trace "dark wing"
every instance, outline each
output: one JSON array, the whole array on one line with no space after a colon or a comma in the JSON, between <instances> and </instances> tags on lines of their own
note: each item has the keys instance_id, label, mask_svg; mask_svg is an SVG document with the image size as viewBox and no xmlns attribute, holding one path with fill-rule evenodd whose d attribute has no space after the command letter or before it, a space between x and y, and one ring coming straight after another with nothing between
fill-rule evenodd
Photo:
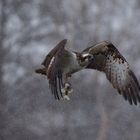
<instances>
[{"instance_id":1,"label":"dark wing","mask_svg":"<svg viewBox=\"0 0 140 140\"><path fill-rule=\"evenodd\" d=\"M40 68L34 71L37 73L44 74L42 75L47 75L49 82L49 86L51 90L53 95L54 95L55 99L60 99L60 96L62 96L62 94L61 90L63 86L62 76L63 74L63 68L62 64L63 54L64 52L68 52L63 48L65 48L67 41L66 39L63 40L57 44L55 48L50 51L42 63L45 67L44 68Z\"/></svg>"},{"instance_id":2,"label":"dark wing","mask_svg":"<svg viewBox=\"0 0 140 140\"><path fill-rule=\"evenodd\" d=\"M55 56L58 51L65 47L66 43L67 43L67 39L65 39L61 41L47 54L47 55L41 64L45 67L37 69L34 71L39 74L46 75L47 75L48 68L53 57L54 56Z\"/></svg>"},{"instance_id":3,"label":"dark wing","mask_svg":"<svg viewBox=\"0 0 140 140\"><path fill-rule=\"evenodd\" d=\"M68 39L65 39L61 41L56 45L57 46L53 48L47 55L44 60L41 64L45 66L45 67L49 67L47 66L49 65L52 58L57 52L63 48L64 48L65 44L66 46L67 40Z\"/></svg>"},{"instance_id":4,"label":"dark wing","mask_svg":"<svg viewBox=\"0 0 140 140\"><path fill-rule=\"evenodd\" d=\"M66 40L65 43L61 43L61 45L57 51L56 51L54 56L51 59L48 65L47 71L47 75L49 82L49 86L51 90L53 95L54 95L55 99L60 99L60 97L64 97L62 95L61 89L64 87L63 80L63 75L65 64L68 65L65 63L67 63L65 55L66 57L67 53L69 53L66 49L65 51Z\"/></svg>"},{"instance_id":5,"label":"dark wing","mask_svg":"<svg viewBox=\"0 0 140 140\"><path fill-rule=\"evenodd\" d=\"M88 53L93 54L94 58L94 59L87 67L87 68L92 69L96 69L105 73L107 78L112 84L115 89L126 99L124 100L128 100L130 104L135 104L136 106L139 101L140 103L140 93L139 95L140 90L140 86L138 81L135 75L130 68L129 64L112 43L110 43L105 41L93 46L88 48L83 51L82 53Z\"/></svg>"}]
</instances>

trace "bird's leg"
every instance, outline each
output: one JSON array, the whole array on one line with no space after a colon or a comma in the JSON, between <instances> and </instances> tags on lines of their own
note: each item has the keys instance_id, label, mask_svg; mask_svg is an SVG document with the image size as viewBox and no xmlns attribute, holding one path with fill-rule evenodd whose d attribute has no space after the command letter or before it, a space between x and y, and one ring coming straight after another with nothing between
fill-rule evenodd
<instances>
[{"instance_id":1,"label":"bird's leg","mask_svg":"<svg viewBox=\"0 0 140 140\"><path fill-rule=\"evenodd\" d=\"M69 100L70 100L69 96L67 95L72 92L71 83L70 85L69 78L72 76L68 74L66 74L64 80L65 81L64 84L64 88L62 90L63 95L64 93L63 97L64 99Z\"/></svg>"}]
</instances>

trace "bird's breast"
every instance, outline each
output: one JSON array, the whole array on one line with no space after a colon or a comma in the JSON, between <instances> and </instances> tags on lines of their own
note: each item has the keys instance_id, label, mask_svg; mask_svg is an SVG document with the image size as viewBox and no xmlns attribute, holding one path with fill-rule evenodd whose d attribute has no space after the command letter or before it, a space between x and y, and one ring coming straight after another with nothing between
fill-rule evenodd
<instances>
[{"instance_id":1,"label":"bird's breast","mask_svg":"<svg viewBox=\"0 0 140 140\"><path fill-rule=\"evenodd\" d=\"M69 57L69 61L68 59L69 63L68 61L66 68L65 66L65 72L71 74L76 72L82 69L83 68L79 65L78 61L77 56L74 52L70 52Z\"/></svg>"}]
</instances>

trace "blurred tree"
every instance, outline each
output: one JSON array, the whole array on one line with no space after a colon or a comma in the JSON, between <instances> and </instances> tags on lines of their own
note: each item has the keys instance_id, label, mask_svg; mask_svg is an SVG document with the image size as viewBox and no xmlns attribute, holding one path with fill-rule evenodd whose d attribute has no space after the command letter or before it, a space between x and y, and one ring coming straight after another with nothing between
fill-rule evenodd
<instances>
[{"instance_id":1,"label":"blurred tree","mask_svg":"<svg viewBox=\"0 0 140 140\"><path fill-rule=\"evenodd\" d=\"M1 0L0 3L0 27L0 85L1 89L0 92L5 94L0 94L0 112L4 114L0 114L0 130L5 127L4 132L0 131L0 134L5 134L5 140L28 139L33 140L51 139L55 138L60 139L64 138L69 139L94 139L120 139L138 139L140 130L138 121L139 117L139 110L135 108L131 109L129 105L118 95L115 92L109 83L104 82L106 79L100 74L89 70L77 73L73 79L72 83L74 90L71 96L71 101L69 102L62 101L58 102L54 100L49 91L46 77L40 76L33 74L35 66L39 64L48 51L60 40L63 38L67 38L72 40L73 49L81 50L87 47L88 42L95 43L104 40L109 40L113 42L118 42L119 49L124 49L128 56L130 52L135 55L130 58L134 65L135 65L134 56L139 62L139 49L138 44L140 44L139 35L140 31L139 22L139 7L135 9L135 1L127 0L120 0L116 1L112 0L86 0L88 1L82 0L38 0ZM131 136L127 133L134 131L134 136ZM139 65L137 65L137 69L139 70ZM135 46L135 50L131 48ZM7 92L5 93L5 88Z\"/></svg>"},{"instance_id":2,"label":"blurred tree","mask_svg":"<svg viewBox=\"0 0 140 140\"><path fill-rule=\"evenodd\" d=\"M4 129L6 125L6 119L7 117L5 113L6 111L5 105L6 107L6 100L5 89L6 87L4 83L3 78L4 73L3 68L5 61L4 62L5 58L5 55L6 51L5 53L4 43L5 39L6 25L7 19L6 10L5 10L7 5L6 4L6 0L1 0L0 3L0 139L4 140L3 139Z\"/></svg>"}]
</instances>

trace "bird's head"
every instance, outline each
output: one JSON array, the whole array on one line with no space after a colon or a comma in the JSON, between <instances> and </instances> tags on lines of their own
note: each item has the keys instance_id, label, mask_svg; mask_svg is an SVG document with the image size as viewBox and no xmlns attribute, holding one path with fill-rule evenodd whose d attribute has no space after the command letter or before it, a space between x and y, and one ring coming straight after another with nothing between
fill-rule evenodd
<instances>
[{"instance_id":1,"label":"bird's head","mask_svg":"<svg viewBox=\"0 0 140 140\"><path fill-rule=\"evenodd\" d=\"M94 56L92 54L88 53L84 53L80 55L80 64L81 66L85 66L88 65L92 60L93 62Z\"/></svg>"}]
</instances>

